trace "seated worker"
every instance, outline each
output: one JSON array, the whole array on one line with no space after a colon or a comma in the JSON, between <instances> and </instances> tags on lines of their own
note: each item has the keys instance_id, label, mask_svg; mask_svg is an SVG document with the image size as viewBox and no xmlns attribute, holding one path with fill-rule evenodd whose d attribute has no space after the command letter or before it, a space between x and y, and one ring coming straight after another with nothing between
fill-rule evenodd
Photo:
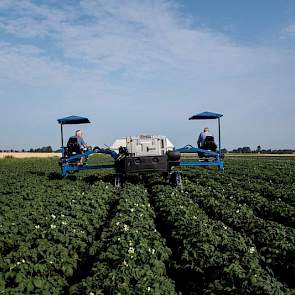
<instances>
[{"instance_id":1,"label":"seated worker","mask_svg":"<svg viewBox=\"0 0 295 295\"><path fill-rule=\"evenodd\" d=\"M83 149L88 147L88 146L83 139L81 130L76 130L75 132L75 136L70 137L68 141L67 146L70 151L71 154L81 154L83 151ZM81 157L79 161L80 164L83 164L84 160L85 160L84 157Z\"/></svg>"},{"instance_id":2,"label":"seated worker","mask_svg":"<svg viewBox=\"0 0 295 295\"><path fill-rule=\"evenodd\" d=\"M214 137L212 133L210 132L208 127L205 127L203 132L200 133L197 143L199 148L207 150L216 151L217 146L214 140ZM199 156L204 156L204 154L203 153L199 153Z\"/></svg>"},{"instance_id":3,"label":"seated worker","mask_svg":"<svg viewBox=\"0 0 295 295\"><path fill-rule=\"evenodd\" d=\"M202 148L204 145L206 137L209 136L214 137L212 133L210 131L209 133L209 128L207 127L205 127L203 131L204 132L201 132L198 139L197 144L199 148Z\"/></svg>"},{"instance_id":4,"label":"seated worker","mask_svg":"<svg viewBox=\"0 0 295 295\"><path fill-rule=\"evenodd\" d=\"M80 130L76 130L75 132L75 136L77 139L78 144L80 145L81 149L89 147L88 146L85 142L82 136L82 131Z\"/></svg>"}]
</instances>

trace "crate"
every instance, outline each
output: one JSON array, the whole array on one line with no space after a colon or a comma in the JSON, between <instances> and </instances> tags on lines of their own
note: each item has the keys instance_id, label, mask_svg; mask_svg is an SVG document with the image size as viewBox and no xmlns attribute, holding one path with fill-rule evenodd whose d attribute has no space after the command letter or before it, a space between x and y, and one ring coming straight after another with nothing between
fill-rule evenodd
<instances>
[{"instance_id":1,"label":"crate","mask_svg":"<svg viewBox=\"0 0 295 295\"><path fill-rule=\"evenodd\" d=\"M131 157L132 156L138 157L147 156L160 156L165 155L168 149L167 144L167 138L164 136L155 136L145 135L141 135L137 137L128 137L127 139L126 146Z\"/></svg>"}]
</instances>

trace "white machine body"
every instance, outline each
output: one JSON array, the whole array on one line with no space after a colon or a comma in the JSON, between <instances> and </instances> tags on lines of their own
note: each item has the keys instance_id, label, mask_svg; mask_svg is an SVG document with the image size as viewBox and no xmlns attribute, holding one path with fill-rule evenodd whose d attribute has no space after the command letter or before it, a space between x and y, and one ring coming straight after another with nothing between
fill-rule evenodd
<instances>
[{"instance_id":1,"label":"white machine body","mask_svg":"<svg viewBox=\"0 0 295 295\"><path fill-rule=\"evenodd\" d=\"M126 147L130 155L135 157L146 156L158 156L165 155L168 150L173 150L174 146L166 136L144 135L140 135L138 136L131 136L124 138L119 139L115 141L111 148L115 150L118 148L117 145L124 147Z\"/></svg>"}]
</instances>

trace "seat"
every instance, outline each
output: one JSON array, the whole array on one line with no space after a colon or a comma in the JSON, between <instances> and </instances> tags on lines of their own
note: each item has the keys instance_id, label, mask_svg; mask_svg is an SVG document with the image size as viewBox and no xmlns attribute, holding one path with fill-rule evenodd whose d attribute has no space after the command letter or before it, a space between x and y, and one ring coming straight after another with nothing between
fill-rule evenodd
<instances>
[{"instance_id":1,"label":"seat","mask_svg":"<svg viewBox=\"0 0 295 295\"><path fill-rule=\"evenodd\" d=\"M69 157L70 157L77 154L81 154L82 152L82 150L80 144L79 144L77 139L74 135L73 137L70 137L67 143L67 145L66 149Z\"/></svg>"},{"instance_id":2,"label":"seat","mask_svg":"<svg viewBox=\"0 0 295 295\"><path fill-rule=\"evenodd\" d=\"M202 147L202 149L209 150L215 152L217 148L217 146L214 140L214 137L212 136L206 136L204 143Z\"/></svg>"},{"instance_id":3,"label":"seat","mask_svg":"<svg viewBox=\"0 0 295 295\"><path fill-rule=\"evenodd\" d=\"M217 148L217 146L214 140L214 137L212 136L206 136L206 137L202 146L200 146L201 149L208 150L215 152L216 152ZM199 152L198 151L198 155L200 159L204 159L205 157L207 160L208 155L205 154L207 153Z\"/></svg>"}]
</instances>

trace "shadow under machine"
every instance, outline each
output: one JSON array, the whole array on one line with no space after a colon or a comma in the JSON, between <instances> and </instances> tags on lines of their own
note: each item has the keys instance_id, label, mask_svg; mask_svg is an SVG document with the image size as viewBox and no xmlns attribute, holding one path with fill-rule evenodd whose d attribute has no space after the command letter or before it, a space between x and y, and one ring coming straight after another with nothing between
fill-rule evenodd
<instances>
[{"instance_id":1,"label":"shadow under machine","mask_svg":"<svg viewBox=\"0 0 295 295\"><path fill-rule=\"evenodd\" d=\"M71 137L64 146L63 125L82 124L90 123L88 118L77 116L71 116L59 119L61 134L61 151L62 155L59 161L62 177L68 174L85 170L102 169L114 169L114 183L116 187L120 187L123 181L131 175L143 175L149 173L161 173L172 186L182 187L181 175L179 167L216 166L221 171L223 171L224 164L221 151L220 126L220 118L224 115L208 112L204 112L193 116L189 120L198 120L217 119L219 132L218 137L218 150L216 145L212 145L212 139L208 138L208 142L204 144L202 148L187 145L181 148L172 148L169 144L169 140L164 136L157 136L143 135L126 137L119 148L115 149L96 147L89 147L82 150L75 137ZM88 158L94 154L102 154L107 155L112 159L111 163L88 164ZM79 159L84 158L83 164Z\"/></svg>"}]
</instances>

